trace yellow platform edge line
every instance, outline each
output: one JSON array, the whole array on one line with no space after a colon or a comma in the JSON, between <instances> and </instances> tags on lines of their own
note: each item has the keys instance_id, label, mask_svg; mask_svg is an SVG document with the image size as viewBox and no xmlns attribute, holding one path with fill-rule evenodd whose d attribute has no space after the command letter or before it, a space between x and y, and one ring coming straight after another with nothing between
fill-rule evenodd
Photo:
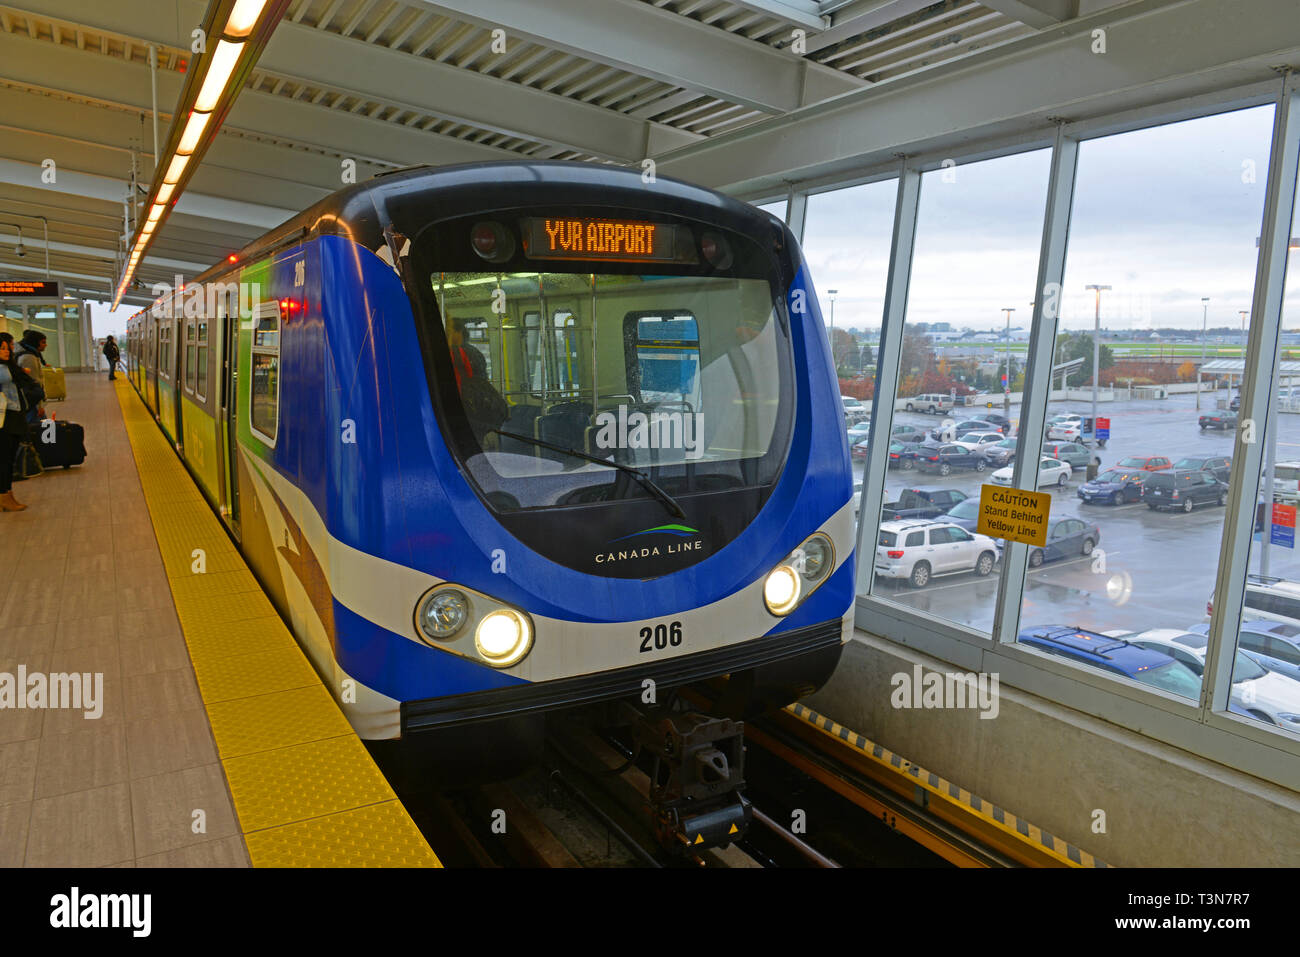
<instances>
[{"instance_id":1,"label":"yellow platform edge line","mask_svg":"<svg viewBox=\"0 0 1300 957\"><path fill-rule=\"evenodd\" d=\"M253 867L442 867L439 861L330 696L330 703L346 728L348 759L383 783L386 798L376 801L373 793L355 805L318 813L306 812L302 818L271 826L250 827L248 819L261 816L257 801L266 797L243 792L257 789L235 785L226 762L248 762L249 754L219 758ZM173 599L196 674L204 667L210 675L214 664L201 653L195 658L195 642L204 640L196 632L222 626L210 617L210 605L232 594L224 587L197 587L190 572L188 553L174 544L182 533L200 546L233 547L184 466L130 384L120 379L115 390ZM261 619L271 633L282 639L306 662L297 643L278 617ZM219 575L252 574L237 552L237 567L232 569L227 554ZM260 752L263 760L302 747L305 742L299 740ZM211 728L213 724L212 705L229 705L234 698L212 703L202 696ZM336 722L333 728L322 727L325 739L338 734ZM320 794L321 781L312 781L306 788ZM312 668L316 686L325 688ZM286 782L303 790L304 782ZM230 577L212 583L226 586ZM275 611L263 594L267 610ZM177 492L181 482L188 492Z\"/></svg>"},{"instance_id":2,"label":"yellow platform edge line","mask_svg":"<svg viewBox=\"0 0 1300 957\"><path fill-rule=\"evenodd\" d=\"M813 727L822 734L835 739L838 745L857 751L874 763L910 779L913 784L949 804L957 804L964 811L978 816L988 824L1023 844L1030 845L1035 852L1055 858L1063 865L1076 868L1106 868L1111 867L1091 854L1053 835L1045 834L1042 829L931 772L802 704L795 703L785 707L784 711Z\"/></svg>"}]
</instances>

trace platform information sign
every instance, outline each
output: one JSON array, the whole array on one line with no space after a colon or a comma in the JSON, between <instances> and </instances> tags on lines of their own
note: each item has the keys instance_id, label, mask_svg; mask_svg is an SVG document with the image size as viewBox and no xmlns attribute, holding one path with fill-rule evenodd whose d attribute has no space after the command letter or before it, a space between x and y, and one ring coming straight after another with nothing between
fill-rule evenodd
<instances>
[{"instance_id":1,"label":"platform information sign","mask_svg":"<svg viewBox=\"0 0 1300 957\"><path fill-rule=\"evenodd\" d=\"M1295 548L1295 531L1297 507L1288 505L1274 504L1272 508L1272 518L1270 538L1270 543L1290 548Z\"/></svg>"},{"instance_id":2,"label":"platform information sign","mask_svg":"<svg viewBox=\"0 0 1300 957\"><path fill-rule=\"evenodd\" d=\"M59 299L62 294L59 281L45 280L33 280L19 279L17 280L0 280L0 299L13 298Z\"/></svg>"},{"instance_id":3,"label":"platform information sign","mask_svg":"<svg viewBox=\"0 0 1300 957\"><path fill-rule=\"evenodd\" d=\"M982 485L976 531L981 534L1041 547L1046 545L1048 519L1051 502L1051 494L990 485Z\"/></svg>"},{"instance_id":4,"label":"platform information sign","mask_svg":"<svg viewBox=\"0 0 1300 957\"><path fill-rule=\"evenodd\" d=\"M1110 422L1109 418L1097 417L1095 425L1095 438L1100 441L1109 440Z\"/></svg>"}]
</instances>

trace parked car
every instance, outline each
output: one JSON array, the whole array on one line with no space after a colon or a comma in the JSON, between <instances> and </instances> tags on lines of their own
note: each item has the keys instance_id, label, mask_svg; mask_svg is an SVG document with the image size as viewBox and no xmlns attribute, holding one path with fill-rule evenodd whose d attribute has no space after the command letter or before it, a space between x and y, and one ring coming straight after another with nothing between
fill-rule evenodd
<instances>
[{"instance_id":1,"label":"parked car","mask_svg":"<svg viewBox=\"0 0 1300 957\"><path fill-rule=\"evenodd\" d=\"M1153 474L1144 483L1143 499L1151 510L1180 509L1185 512L1191 512L1196 505L1210 504L1225 505L1229 487L1209 472L1200 470L1190 471L1167 470Z\"/></svg>"},{"instance_id":2,"label":"parked car","mask_svg":"<svg viewBox=\"0 0 1300 957\"><path fill-rule=\"evenodd\" d=\"M998 431L1006 435L1010 435L1012 428L1012 424L1011 420L1000 414L988 412L989 413L981 413L979 417L983 420L990 423L996 427Z\"/></svg>"},{"instance_id":3,"label":"parked car","mask_svg":"<svg viewBox=\"0 0 1300 957\"><path fill-rule=\"evenodd\" d=\"M950 411L954 408L954 400L949 394L931 393L897 400L894 411L923 412L938 414Z\"/></svg>"},{"instance_id":4,"label":"parked car","mask_svg":"<svg viewBox=\"0 0 1300 957\"><path fill-rule=\"evenodd\" d=\"M1129 456L1116 463L1116 468L1123 469L1133 469L1152 472L1164 470L1172 468L1172 464L1168 458L1163 456Z\"/></svg>"},{"instance_id":5,"label":"parked car","mask_svg":"<svg viewBox=\"0 0 1300 957\"><path fill-rule=\"evenodd\" d=\"M1054 484L1064 488L1069 480L1071 473L1071 467L1067 464L1056 459L1044 458L1040 462L1037 486L1041 487ZM1007 466L993 472L991 476L993 483L1001 485L1011 485L1013 476L1013 467Z\"/></svg>"},{"instance_id":6,"label":"parked car","mask_svg":"<svg viewBox=\"0 0 1300 957\"><path fill-rule=\"evenodd\" d=\"M1056 440L1068 442L1076 442L1082 440L1083 434L1082 422L1074 421L1062 421L1049 426L1046 435L1048 440Z\"/></svg>"},{"instance_id":7,"label":"parked car","mask_svg":"<svg viewBox=\"0 0 1300 957\"><path fill-rule=\"evenodd\" d=\"M1000 467L1007 464L1015 455L1017 444L1017 438L1005 438L994 445L986 448L984 453L986 462L993 467Z\"/></svg>"},{"instance_id":8,"label":"parked car","mask_svg":"<svg viewBox=\"0 0 1300 957\"><path fill-rule=\"evenodd\" d=\"M1300 583L1274 577L1252 574L1247 574L1246 591L1244 598L1243 620L1251 621L1270 621L1300 628ZM1206 605L1206 616L1213 615L1213 594Z\"/></svg>"},{"instance_id":9,"label":"parked car","mask_svg":"<svg viewBox=\"0 0 1300 957\"><path fill-rule=\"evenodd\" d=\"M996 562L996 547L992 538L970 532L958 525L946 522L924 522L899 521L881 523L874 569L876 574L886 578L907 579L913 587L924 587L934 576L973 571L981 577L989 575Z\"/></svg>"},{"instance_id":10,"label":"parked car","mask_svg":"<svg viewBox=\"0 0 1300 957\"><path fill-rule=\"evenodd\" d=\"M1275 464L1274 468L1273 491L1273 499L1278 502L1290 504L1300 504L1300 461L1290 461Z\"/></svg>"},{"instance_id":11,"label":"parked car","mask_svg":"<svg viewBox=\"0 0 1300 957\"><path fill-rule=\"evenodd\" d=\"M1074 442L1048 442L1043 445L1041 454L1066 462L1074 469L1082 469L1093 463L1100 464L1100 459L1098 455L1081 444Z\"/></svg>"},{"instance_id":12,"label":"parked car","mask_svg":"<svg viewBox=\"0 0 1300 957\"><path fill-rule=\"evenodd\" d=\"M1107 672L1129 678L1156 688L1194 699L1200 698L1200 678L1189 668L1169 655L1138 646L1122 639L1095 632L1061 626L1050 625L1027 629L1019 633L1019 642L1049 653L1092 666Z\"/></svg>"},{"instance_id":13,"label":"parked car","mask_svg":"<svg viewBox=\"0 0 1300 957\"><path fill-rule=\"evenodd\" d=\"M857 440L853 443L850 451L852 459L864 459L869 455L870 441L870 437Z\"/></svg>"},{"instance_id":14,"label":"parked car","mask_svg":"<svg viewBox=\"0 0 1300 957\"><path fill-rule=\"evenodd\" d=\"M922 443L926 437L926 433L924 429L919 429L913 426L907 425L894 425L891 429L891 441L896 441L906 443Z\"/></svg>"},{"instance_id":15,"label":"parked car","mask_svg":"<svg viewBox=\"0 0 1300 957\"><path fill-rule=\"evenodd\" d=\"M1184 457L1173 464L1173 471L1190 470L1204 470L1212 473L1221 481L1227 485L1231 470L1231 458L1223 456L1215 456L1211 457Z\"/></svg>"},{"instance_id":16,"label":"parked car","mask_svg":"<svg viewBox=\"0 0 1300 957\"><path fill-rule=\"evenodd\" d=\"M958 503L968 497L965 493L955 489L945 489L929 487L917 487L902 490L897 501L887 503L882 506L882 522L907 519L936 518Z\"/></svg>"},{"instance_id":17,"label":"parked car","mask_svg":"<svg viewBox=\"0 0 1300 957\"><path fill-rule=\"evenodd\" d=\"M1233 664L1229 709L1292 731L1300 730L1300 682L1281 673L1270 670L1239 649ZM1136 645L1167 654L1186 666L1203 681L1208 639L1203 634L1172 629L1152 629L1144 632L1117 635Z\"/></svg>"},{"instance_id":18,"label":"parked car","mask_svg":"<svg viewBox=\"0 0 1300 957\"><path fill-rule=\"evenodd\" d=\"M1231 412L1212 412L1199 416L1199 428L1203 431L1209 428L1213 428L1222 431L1230 429L1236 429L1238 424L1238 418L1236 414Z\"/></svg>"},{"instance_id":19,"label":"parked car","mask_svg":"<svg viewBox=\"0 0 1300 957\"><path fill-rule=\"evenodd\" d=\"M976 453L983 459L986 455L987 449L1004 440L1001 432L985 432L975 431L962 434L953 444L959 445Z\"/></svg>"},{"instance_id":20,"label":"parked car","mask_svg":"<svg viewBox=\"0 0 1300 957\"><path fill-rule=\"evenodd\" d=\"M956 469L973 469L981 473L986 467L983 457L977 452L958 444L945 444L937 447L918 451L916 458L918 467L920 471L946 476Z\"/></svg>"},{"instance_id":21,"label":"parked car","mask_svg":"<svg viewBox=\"0 0 1300 957\"><path fill-rule=\"evenodd\" d=\"M869 437L871 432L871 424L868 420L852 425L847 428L847 433L851 444L858 440Z\"/></svg>"},{"instance_id":22,"label":"parked car","mask_svg":"<svg viewBox=\"0 0 1300 957\"><path fill-rule=\"evenodd\" d=\"M842 403L846 419L849 424L855 424L867 420L870 415L870 406L862 403L858 398L841 396Z\"/></svg>"},{"instance_id":23,"label":"parked car","mask_svg":"<svg viewBox=\"0 0 1300 957\"><path fill-rule=\"evenodd\" d=\"M1096 545L1100 540L1100 530L1098 526L1073 518L1064 518L1049 523L1047 534L1047 544L1042 547L1032 547L1028 559L1029 567L1038 567L1047 561L1091 555Z\"/></svg>"},{"instance_id":24,"label":"parked car","mask_svg":"<svg viewBox=\"0 0 1300 957\"><path fill-rule=\"evenodd\" d=\"M1237 647L1262 666L1292 679L1300 681L1300 627L1284 622L1250 620L1242 622ZM1190 626L1187 630L1208 637L1209 623L1198 623Z\"/></svg>"},{"instance_id":25,"label":"parked car","mask_svg":"<svg viewBox=\"0 0 1300 957\"><path fill-rule=\"evenodd\" d=\"M890 446L888 468L899 468L903 470L914 470L917 466L917 454L928 451L928 447L919 443L891 442Z\"/></svg>"},{"instance_id":26,"label":"parked car","mask_svg":"<svg viewBox=\"0 0 1300 957\"><path fill-rule=\"evenodd\" d=\"M941 520L950 522L972 532L976 531L979 509L979 500L975 498L967 498L951 508L942 516Z\"/></svg>"},{"instance_id":27,"label":"parked car","mask_svg":"<svg viewBox=\"0 0 1300 957\"><path fill-rule=\"evenodd\" d=\"M959 422L949 428L936 428L928 433L929 438L934 441L944 443L956 441L958 437L973 431L997 431L993 424L980 419Z\"/></svg>"},{"instance_id":28,"label":"parked car","mask_svg":"<svg viewBox=\"0 0 1300 957\"><path fill-rule=\"evenodd\" d=\"M1229 410L1235 412L1239 411L1240 407L1241 399L1240 393L1236 393L1232 398L1229 404Z\"/></svg>"},{"instance_id":29,"label":"parked car","mask_svg":"<svg viewBox=\"0 0 1300 957\"><path fill-rule=\"evenodd\" d=\"M1112 469L1098 475L1097 478L1081 485L1077 491L1079 498L1088 503L1108 502L1113 505L1141 501L1143 493L1143 480L1150 474L1139 470Z\"/></svg>"}]
</instances>

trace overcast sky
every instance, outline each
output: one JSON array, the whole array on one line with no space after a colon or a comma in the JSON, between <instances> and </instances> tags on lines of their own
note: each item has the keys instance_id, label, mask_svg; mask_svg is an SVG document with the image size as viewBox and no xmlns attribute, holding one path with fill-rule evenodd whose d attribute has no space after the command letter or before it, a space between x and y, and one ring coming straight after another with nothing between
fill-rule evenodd
<instances>
[{"instance_id":1,"label":"overcast sky","mask_svg":"<svg viewBox=\"0 0 1300 957\"><path fill-rule=\"evenodd\" d=\"M1240 326L1239 311L1250 307L1265 188L1273 107L1267 106L1087 141L1081 145L1062 305L1062 329L1092 328L1094 296L1083 287L1092 282L1114 287L1102 297L1102 324L1113 329L1201 326L1203 296L1210 296L1208 325ZM909 321L948 321L956 327L993 328L1005 324L1002 307L1015 307L1011 325L1027 325L1033 298L1050 154L1042 150L924 174L908 310ZM828 289L836 289L835 324L841 326L880 326L896 185L891 181L810 197L803 247L826 315L830 314ZM1300 273L1293 253L1286 325L1300 325Z\"/></svg>"}]
</instances>

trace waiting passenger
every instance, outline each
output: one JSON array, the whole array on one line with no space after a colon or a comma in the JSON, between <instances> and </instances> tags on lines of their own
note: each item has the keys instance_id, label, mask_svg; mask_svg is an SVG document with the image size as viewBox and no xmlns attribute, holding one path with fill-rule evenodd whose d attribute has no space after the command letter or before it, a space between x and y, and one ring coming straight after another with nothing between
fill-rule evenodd
<instances>
[{"instance_id":1,"label":"waiting passenger","mask_svg":"<svg viewBox=\"0 0 1300 957\"><path fill-rule=\"evenodd\" d=\"M8 333L0 334L0 512L20 511L28 507L17 501L12 492L12 485L15 462L19 446L28 433L25 412L27 402L18 384L26 377L13 358L13 338Z\"/></svg>"},{"instance_id":2,"label":"waiting passenger","mask_svg":"<svg viewBox=\"0 0 1300 957\"><path fill-rule=\"evenodd\" d=\"M38 330L28 328L13 353L18 366L40 386L42 401L45 393L45 388L43 368L46 364L42 354L47 344L47 336ZM44 407L38 403L27 410L27 420L29 425L34 428L38 426L39 420L44 417Z\"/></svg>"},{"instance_id":3,"label":"waiting passenger","mask_svg":"<svg viewBox=\"0 0 1300 957\"><path fill-rule=\"evenodd\" d=\"M120 351L113 336L109 334L103 346L103 354L106 360L109 364L109 373L108 377L109 381L115 380L115 372L120 356Z\"/></svg>"}]
</instances>

